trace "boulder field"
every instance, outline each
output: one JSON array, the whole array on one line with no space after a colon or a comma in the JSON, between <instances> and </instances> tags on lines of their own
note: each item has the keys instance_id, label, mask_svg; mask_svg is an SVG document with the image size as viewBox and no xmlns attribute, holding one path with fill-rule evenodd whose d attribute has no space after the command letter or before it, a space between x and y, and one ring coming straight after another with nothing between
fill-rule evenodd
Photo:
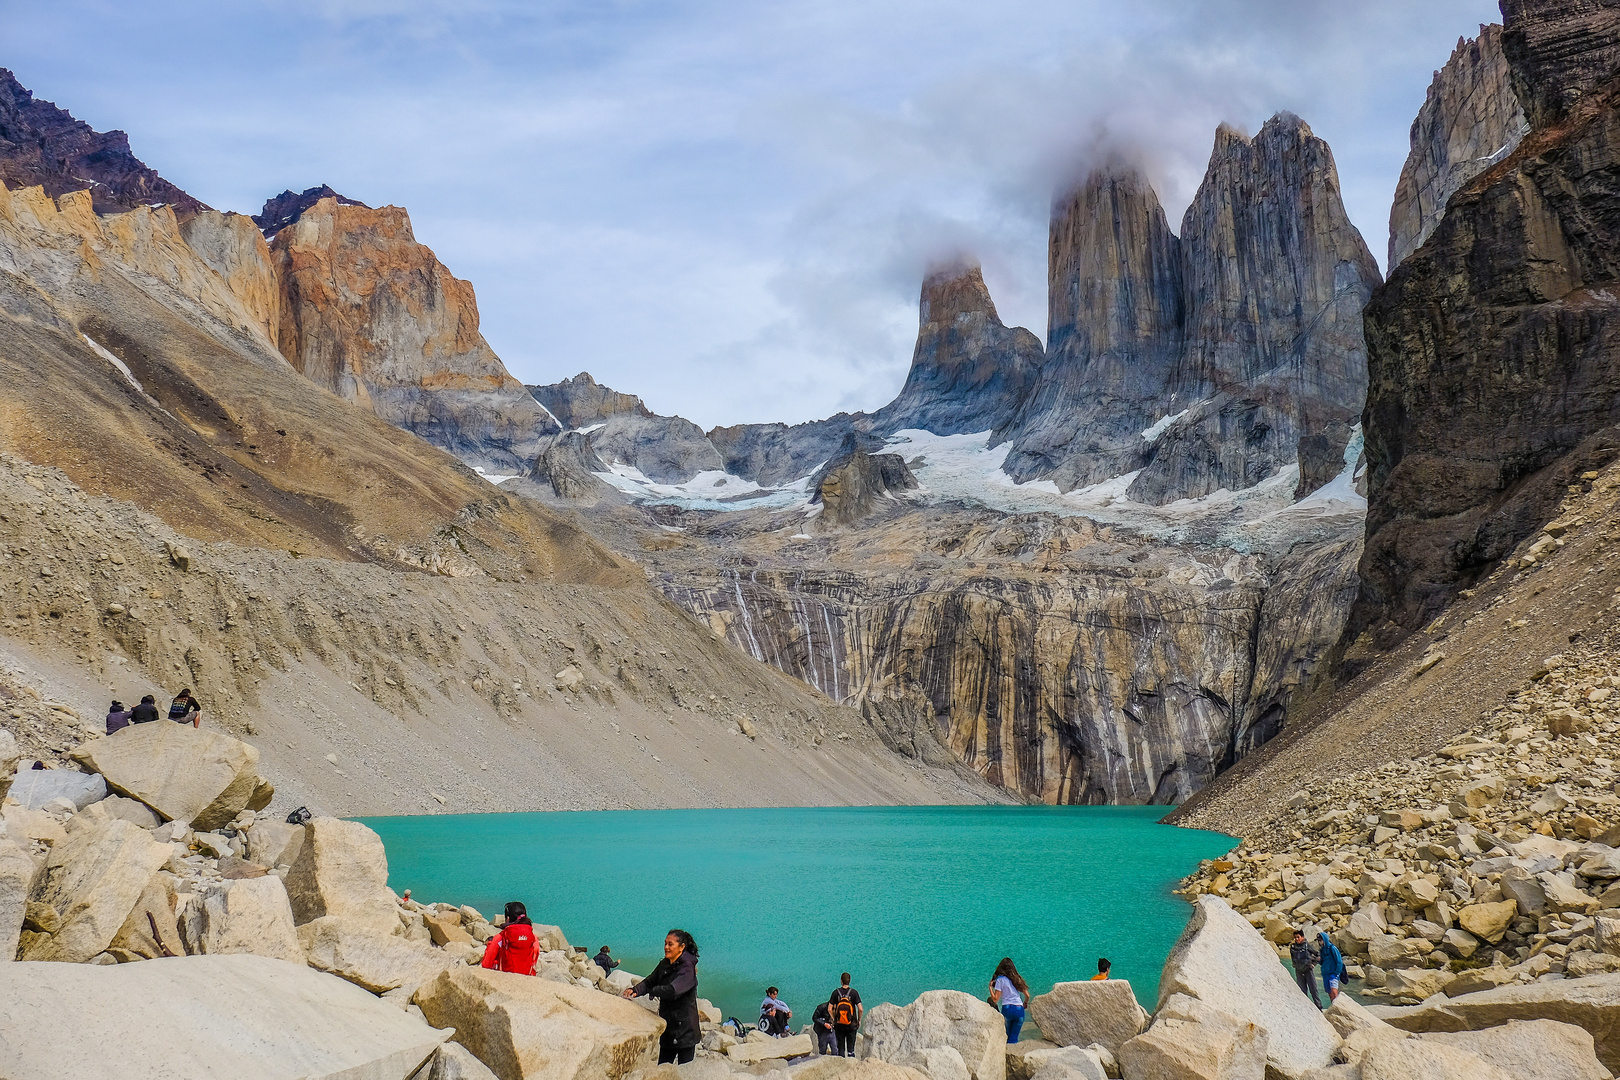
<instances>
[{"instance_id":1,"label":"boulder field","mask_svg":"<svg viewBox=\"0 0 1620 1080\"><path fill-rule=\"evenodd\" d=\"M797 1080L1443 1080L1605 1079L1620 1061L1620 973L1434 997L1413 1009L1368 1010L1344 996L1321 1013L1300 994L1265 935L1219 895L1202 894L1163 971L1156 1010L1143 1010L1127 981L1062 981L1029 1002L1031 1038L1008 1046L1001 1015L977 996L950 989L929 990L907 1005L875 1003L865 1015L854 1060L816 1056L809 1028L781 1039L727 1025L706 1001L697 1058L685 1066L655 1065L663 1023L647 1001L622 998L634 975L604 973L555 926L535 926L543 949L536 978L485 970L479 960L496 927L472 907L411 901L389 889L386 853L378 836L360 823L321 816L298 824L262 816L250 804L267 789L250 748L222 734L159 722L88 743L74 755L84 771L43 770L50 781L9 775L0 820L0 1075L12 1080L82 1077L400 1080L718 1080L745 1075Z\"/></svg>"}]
</instances>

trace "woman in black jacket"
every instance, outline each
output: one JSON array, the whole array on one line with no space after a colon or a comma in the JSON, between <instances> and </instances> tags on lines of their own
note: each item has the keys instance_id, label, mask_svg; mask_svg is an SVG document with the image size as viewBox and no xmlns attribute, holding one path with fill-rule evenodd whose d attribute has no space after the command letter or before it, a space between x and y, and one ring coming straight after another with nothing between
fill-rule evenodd
<instances>
[{"instance_id":1,"label":"woman in black jacket","mask_svg":"<svg viewBox=\"0 0 1620 1080\"><path fill-rule=\"evenodd\" d=\"M647 978L624 992L624 997L652 996L659 999L659 1015L667 1022L660 1043L659 1064L671 1063L682 1064L692 1061L701 1036L700 1021L697 1004L697 975L698 946L691 935L684 930L672 929L666 936L664 943L664 958Z\"/></svg>"}]
</instances>

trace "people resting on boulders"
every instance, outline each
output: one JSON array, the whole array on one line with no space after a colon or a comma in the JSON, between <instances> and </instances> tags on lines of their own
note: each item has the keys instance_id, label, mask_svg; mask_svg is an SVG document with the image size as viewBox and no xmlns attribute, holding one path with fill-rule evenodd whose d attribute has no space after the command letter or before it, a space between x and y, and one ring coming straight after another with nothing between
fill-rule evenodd
<instances>
[{"instance_id":1,"label":"people resting on boulders","mask_svg":"<svg viewBox=\"0 0 1620 1080\"><path fill-rule=\"evenodd\" d=\"M536 975L540 951L538 939L522 902L512 901L505 905L504 918L501 930L488 942L482 961L482 967L517 974Z\"/></svg>"},{"instance_id":2,"label":"people resting on boulders","mask_svg":"<svg viewBox=\"0 0 1620 1080\"><path fill-rule=\"evenodd\" d=\"M659 1064L684 1064L694 1060L696 1046L701 1036L700 1019L697 1003L697 975L698 947L691 935L683 930L671 929L664 940L664 958L647 978L624 991L623 997L653 996L659 1000L659 1015L666 1021L666 1028L660 1040Z\"/></svg>"},{"instance_id":3,"label":"people resting on boulders","mask_svg":"<svg viewBox=\"0 0 1620 1080\"><path fill-rule=\"evenodd\" d=\"M111 735L127 726L131 720L132 710L127 710L119 700L113 700L110 705L108 714L105 719L105 730L107 735Z\"/></svg>"},{"instance_id":4,"label":"people resting on boulders","mask_svg":"<svg viewBox=\"0 0 1620 1080\"><path fill-rule=\"evenodd\" d=\"M1296 929L1290 951L1291 960L1299 987L1305 992L1319 1009L1323 1008L1316 985L1314 969L1320 958L1317 950L1307 942L1303 930Z\"/></svg>"},{"instance_id":5,"label":"people resting on boulders","mask_svg":"<svg viewBox=\"0 0 1620 1080\"><path fill-rule=\"evenodd\" d=\"M1091 981L1104 981L1110 978L1111 962L1106 958L1100 958L1097 963L1098 969L1098 973L1091 977Z\"/></svg>"},{"instance_id":6,"label":"people resting on boulders","mask_svg":"<svg viewBox=\"0 0 1620 1080\"><path fill-rule=\"evenodd\" d=\"M778 997L779 989L773 986L767 988L766 997L761 1001L759 1028L766 1033L775 1037L785 1037L788 1033L788 1023L793 1013L788 1005Z\"/></svg>"},{"instance_id":7,"label":"people resting on boulders","mask_svg":"<svg viewBox=\"0 0 1620 1080\"><path fill-rule=\"evenodd\" d=\"M149 694L142 697L140 702L131 711L130 722L134 724L153 722L160 718L159 710L156 708L154 696Z\"/></svg>"},{"instance_id":8,"label":"people resting on boulders","mask_svg":"<svg viewBox=\"0 0 1620 1080\"><path fill-rule=\"evenodd\" d=\"M190 723L195 727L200 727L201 704L192 695L190 689L186 688L181 690L171 704L168 714L170 720L180 723Z\"/></svg>"},{"instance_id":9,"label":"people resting on boulders","mask_svg":"<svg viewBox=\"0 0 1620 1080\"><path fill-rule=\"evenodd\" d=\"M855 1038L861 1021L863 1008L859 993L851 987L851 975L845 971L841 976L841 985L834 990L827 1003L831 1013L837 1056L855 1057Z\"/></svg>"},{"instance_id":10,"label":"people resting on boulders","mask_svg":"<svg viewBox=\"0 0 1620 1080\"><path fill-rule=\"evenodd\" d=\"M1318 932L1318 936L1321 972L1324 987L1328 995L1330 1004L1335 1001L1340 991L1340 986L1346 976L1346 969L1342 954L1338 948L1329 940L1325 933Z\"/></svg>"},{"instance_id":11,"label":"people resting on boulders","mask_svg":"<svg viewBox=\"0 0 1620 1080\"><path fill-rule=\"evenodd\" d=\"M603 945L597 954L591 959L603 970L604 974L611 974L614 969L620 966L620 962L610 957L610 949L609 945Z\"/></svg>"},{"instance_id":12,"label":"people resting on boulders","mask_svg":"<svg viewBox=\"0 0 1620 1080\"><path fill-rule=\"evenodd\" d=\"M1004 957L996 967L990 986L989 1002L998 1008L1005 1020L1008 1044L1017 1043L1025 1015L1025 1003L1029 995L1029 990L1010 957Z\"/></svg>"},{"instance_id":13,"label":"people resting on boulders","mask_svg":"<svg viewBox=\"0 0 1620 1080\"><path fill-rule=\"evenodd\" d=\"M811 1026L815 1037L818 1054L830 1056L838 1053L835 1038L831 1012L830 1002L821 1002L813 1009Z\"/></svg>"}]
</instances>

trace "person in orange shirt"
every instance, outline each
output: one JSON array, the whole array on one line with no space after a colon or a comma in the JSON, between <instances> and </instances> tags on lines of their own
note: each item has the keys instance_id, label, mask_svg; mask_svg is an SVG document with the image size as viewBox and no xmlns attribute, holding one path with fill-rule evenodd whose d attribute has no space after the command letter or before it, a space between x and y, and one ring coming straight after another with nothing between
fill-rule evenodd
<instances>
[{"instance_id":1,"label":"person in orange shirt","mask_svg":"<svg viewBox=\"0 0 1620 1080\"><path fill-rule=\"evenodd\" d=\"M1108 980L1111 967L1110 961L1105 958L1098 959L1098 974L1094 975L1090 981Z\"/></svg>"}]
</instances>

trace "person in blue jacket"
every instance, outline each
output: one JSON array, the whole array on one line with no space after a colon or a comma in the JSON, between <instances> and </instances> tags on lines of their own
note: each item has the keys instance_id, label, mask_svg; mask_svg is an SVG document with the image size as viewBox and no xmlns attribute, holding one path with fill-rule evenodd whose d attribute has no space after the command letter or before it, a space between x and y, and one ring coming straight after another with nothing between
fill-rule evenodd
<instances>
[{"instance_id":1,"label":"person in blue jacket","mask_svg":"<svg viewBox=\"0 0 1620 1080\"><path fill-rule=\"evenodd\" d=\"M1318 939L1320 946L1320 965L1323 982L1331 1003L1338 996L1342 982L1346 976L1346 967L1340 950L1330 941L1325 933L1319 932Z\"/></svg>"}]
</instances>

